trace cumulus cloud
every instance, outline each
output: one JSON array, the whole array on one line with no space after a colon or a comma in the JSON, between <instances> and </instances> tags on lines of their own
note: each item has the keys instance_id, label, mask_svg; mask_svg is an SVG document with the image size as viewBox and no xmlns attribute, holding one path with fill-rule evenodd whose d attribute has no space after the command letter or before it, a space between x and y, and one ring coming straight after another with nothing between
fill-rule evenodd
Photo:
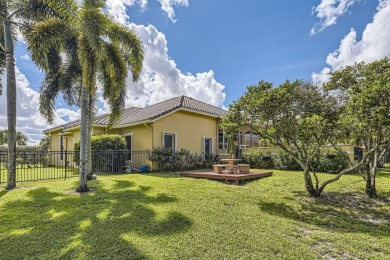
<instances>
[{"instance_id":1,"label":"cumulus cloud","mask_svg":"<svg viewBox=\"0 0 390 260\"><path fill-rule=\"evenodd\" d=\"M42 131L46 129L51 127L46 121L39 113L38 109L39 105L39 93L31 88L29 82L24 74L20 72L16 66L16 76L17 98L17 130L27 134L28 138L29 138L28 142L31 144L35 144L39 142L42 136ZM7 109L6 88L4 88L4 92L0 98L0 128L6 129L8 125L7 118ZM53 122L53 126L61 124L66 122L57 116ZM5 86L5 77L3 77L3 81Z\"/></svg>"},{"instance_id":2,"label":"cumulus cloud","mask_svg":"<svg viewBox=\"0 0 390 260\"><path fill-rule=\"evenodd\" d=\"M147 5L147 0L108 0L106 4L107 6L107 13L118 22L122 24L125 24L129 18L129 17L126 12L126 7L136 5L140 6L141 10L145 10Z\"/></svg>"},{"instance_id":3,"label":"cumulus cloud","mask_svg":"<svg viewBox=\"0 0 390 260\"><path fill-rule=\"evenodd\" d=\"M179 69L174 61L169 58L168 52L167 41L164 34L160 32L152 25L145 26L141 25L130 24L129 27L141 38L144 45L145 54L143 71L139 81L137 83L133 83L130 76L127 81L128 89L128 99L126 103L127 106L143 106L152 104L180 95L186 95L203 101L216 106L222 107L225 97L224 86L216 81L213 70L194 74L188 73L184 73Z\"/></svg>"},{"instance_id":4,"label":"cumulus cloud","mask_svg":"<svg viewBox=\"0 0 390 260\"><path fill-rule=\"evenodd\" d=\"M141 39L144 45L144 62L143 71L139 80L137 83L133 83L130 74L127 80L127 92L128 98L126 101L126 107L134 106L143 107L154 104L179 95L186 95L219 107L224 107L223 103L225 99L224 86L217 81L212 70L193 74L188 72L182 72L168 54L168 47L166 38L164 34L156 29L153 25L146 26L142 25L128 24L126 16L119 15L115 19L124 24L134 31ZM24 74L17 69L17 129L27 134L29 138L29 142L33 144L39 142L42 136L42 131L44 130L71 120L75 120L80 118L80 110L74 110L59 104L60 108L55 111L56 117L53 125L48 125L45 119L40 115L38 110L39 104L39 93L30 87L30 84ZM6 105L6 92L0 98L0 128L7 128ZM120 1L112 0L111 5L117 4L118 10L122 10L121 2L128 6L135 5L146 6L147 0L118 0ZM106 101L99 95L97 102L98 106L97 113L98 115L109 111L109 107ZM184 5L189 3L181 0L169 1L158 0L163 4L162 2L166 2L167 6L180 4ZM174 13L171 14L170 18L174 18ZM124 17L125 20L120 20Z\"/></svg>"},{"instance_id":5,"label":"cumulus cloud","mask_svg":"<svg viewBox=\"0 0 390 260\"><path fill-rule=\"evenodd\" d=\"M177 21L175 18L175 13L173 7L173 6L177 5L178 6L187 6L189 5L188 0L157 0L160 2L162 10L165 12L170 20L175 23Z\"/></svg>"},{"instance_id":6,"label":"cumulus cloud","mask_svg":"<svg viewBox=\"0 0 390 260\"><path fill-rule=\"evenodd\" d=\"M313 26L311 30L310 34L313 35L319 32L332 25L336 24L339 17L346 13L349 9L354 3L358 2L358 0L322 0L320 4L313 8L312 13L316 15L320 20L320 22Z\"/></svg>"},{"instance_id":7,"label":"cumulus cloud","mask_svg":"<svg viewBox=\"0 0 390 260\"><path fill-rule=\"evenodd\" d=\"M363 32L362 36L360 40L357 39L357 34L356 30L352 28L348 34L342 39L338 49L328 55L326 61L329 66L325 68L319 73L312 73L312 79L315 80L324 79L322 80L327 81L330 72L355 63L358 62L364 61L368 63L386 57L390 57L390 34L386 33L390 31L390 0L381 0L377 8L377 11L373 18L373 21L367 25Z\"/></svg>"},{"instance_id":8,"label":"cumulus cloud","mask_svg":"<svg viewBox=\"0 0 390 260\"><path fill-rule=\"evenodd\" d=\"M106 4L107 6L107 13L121 24L125 24L128 21L129 17L126 12L126 8L130 6L138 5L141 9L141 10L145 10L148 4L148 0L108 0ZM170 20L175 23L176 21L175 15L174 6L189 6L188 0L157 0L161 3L161 8L167 15Z\"/></svg>"}]
</instances>

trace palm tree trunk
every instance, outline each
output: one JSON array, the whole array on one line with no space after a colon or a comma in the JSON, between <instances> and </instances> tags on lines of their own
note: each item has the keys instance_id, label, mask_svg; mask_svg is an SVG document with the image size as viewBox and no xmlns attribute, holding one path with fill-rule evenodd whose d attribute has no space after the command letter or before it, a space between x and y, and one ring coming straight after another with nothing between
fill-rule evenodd
<instances>
[{"instance_id":1,"label":"palm tree trunk","mask_svg":"<svg viewBox=\"0 0 390 260\"><path fill-rule=\"evenodd\" d=\"M90 138L92 134L92 128L93 112L92 114L93 109L93 107L92 109L93 103L91 99L89 101L89 108L88 133L88 141L89 139L88 146L88 154L87 173L87 180L92 180L93 178L92 163L92 159L91 142L91 138Z\"/></svg>"},{"instance_id":2,"label":"palm tree trunk","mask_svg":"<svg viewBox=\"0 0 390 260\"><path fill-rule=\"evenodd\" d=\"M11 25L9 21L4 21L5 46L7 79L7 109L8 131L8 180L7 184L6 189L12 189L16 187L16 85L14 53L14 49L11 30Z\"/></svg>"},{"instance_id":3,"label":"palm tree trunk","mask_svg":"<svg viewBox=\"0 0 390 260\"><path fill-rule=\"evenodd\" d=\"M90 190L87 186L88 162L88 148L89 138L88 140L89 133L88 135L89 128L88 124L89 118L89 92L87 87L83 84L81 95L81 118L80 141L80 167L79 186L76 191L79 192L86 192Z\"/></svg>"}]
</instances>

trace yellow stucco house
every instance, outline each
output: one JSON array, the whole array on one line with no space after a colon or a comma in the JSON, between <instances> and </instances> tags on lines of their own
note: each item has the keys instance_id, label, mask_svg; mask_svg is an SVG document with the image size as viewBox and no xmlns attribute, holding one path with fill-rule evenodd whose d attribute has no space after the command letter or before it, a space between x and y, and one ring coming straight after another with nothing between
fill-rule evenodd
<instances>
[{"instance_id":1,"label":"yellow stucco house","mask_svg":"<svg viewBox=\"0 0 390 260\"><path fill-rule=\"evenodd\" d=\"M203 154L207 153L220 154L226 154L226 140L219 126L222 118L228 111L186 96L180 96L143 108L131 107L124 110L120 119L109 131L107 128L108 118L108 114L97 116L94 121L92 129L92 135L109 134L119 134L125 137L129 151L143 151L157 147L169 147L175 150L183 148L188 150L192 153ZM51 151L72 151L74 143L80 139L80 120L76 120L44 131L51 139Z\"/></svg>"}]
</instances>

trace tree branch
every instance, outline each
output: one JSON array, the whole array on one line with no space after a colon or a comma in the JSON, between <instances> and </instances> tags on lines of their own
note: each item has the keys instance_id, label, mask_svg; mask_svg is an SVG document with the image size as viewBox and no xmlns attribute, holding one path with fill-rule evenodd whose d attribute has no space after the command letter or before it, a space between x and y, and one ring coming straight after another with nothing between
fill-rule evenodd
<instances>
[{"instance_id":1,"label":"tree branch","mask_svg":"<svg viewBox=\"0 0 390 260\"><path fill-rule=\"evenodd\" d=\"M363 158L361 162L354 166L350 168L346 169L342 171L333 178L326 181L321 185L319 192L321 193L323 190L327 185L340 179L342 175L353 171L359 168L365 164L367 159L375 150L376 149L371 149Z\"/></svg>"}]
</instances>

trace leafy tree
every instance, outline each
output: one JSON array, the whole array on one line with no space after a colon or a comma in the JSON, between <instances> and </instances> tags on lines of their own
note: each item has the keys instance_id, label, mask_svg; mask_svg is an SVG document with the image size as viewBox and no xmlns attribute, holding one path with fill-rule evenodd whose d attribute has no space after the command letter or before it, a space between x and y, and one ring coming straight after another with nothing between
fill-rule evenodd
<instances>
[{"instance_id":1,"label":"leafy tree","mask_svg":"<svg viewBox=\"0 0 390 260\"><path fill-rule=\"evenodd\" d=\"M339 172L336 176L321 183L315 171L316 158L319 157L321 147L333 139L336 134L340 113L336 99L319 90L317 87L309 83L297 80L293 82L287 81L282 84L277 88L273 88L272 83L262 81L256 86L252 86L248 87L247 92L229 107L229 116L224 118L224 125L236 124L238 126L248 125L254 133L262 138L269 140L271 144L280 148L286 153L290 155L302 168L304 172L304 179L306 188L309 194L314 197L319 197L327 185L338 180L344 174L352 171L362 166L366 159L366 156L361 163Z\"/></svg>"},{"instance_id":2,"label":"leafy tree","mask_svg":"<svg viewBox=\"0 0 390 260\"><path fill-rule=\"evenodd\" d=\"M373 198L377 197L376 184L376 175L379 164L386 152L390 147L390 60L386 58L369 64L361 62L332 73L332 78L326 85L326 89L337 91L341 102L345 109L342 118L343 133L345 138L364 147L365 151L375 150L368 158L368 168L363 176L366 182L366 193L369 197Z\"/></svg>"},{"instance_id":3,"label":"leafy tree","mask_svg":"<svg viewBox=\"0 0 390 260\"><path fill-rule=\"evenodd\" d=\"M28 34L26 38L28 47L31 53L32 60L47 74L42 86L40 111L50 122L53 118L54 104L56 97L61 91L69 102L73 102L74 94L77 90L80 94L81 120L80 171L79 192L88 191L87 183L88 167L88 147L92 119L93 101L95 97L98 83L103 87L103 96L108 102L111 109L110 126L115 123L124 107L126 95L126 80L129 66L130 67L134 81L138 80L142 68L143 58L143 50L141 42L135 34L127 28L116 23L103 12L105 1L101 0L83 0L79 6L75 0L61 1L61 5L54 1L50 1L49 6L62 15L58 17L51 17L32 26L32 30Z\"/></svg>"},{"instance_id":4,"label":"leafy tree","mask_svg":"<svg viewBox=\"0 0 390 260\"><path fill-rule=\"evenodd\" d=\"M27 145L27 143L28 137L23 133L19 131L17 131L16 136L16 145L23 146ZM0 130L0 145L3 145L8 143L8 130Z\"/></svg>"},{"instance_id":5,"label":"leafy tree","mask_svg":"<svg viewBox=\"0 0 390 260\"><path fill-rule=\"evenodd\" d=\"M49 8L45 0L0 0L0 96L2 92L1 78L5 72L7 79L7 110L8 132L8 165L7 169L8 173L8 177L6 189L12 189L16 187L16 144L17 140L16 123L16 89L15 70L14 47L16 40L16 29L19 28L23 34L30 23L32 24L48 16L54 14L53 10Z\"/></svg>"},{"instance_id":6,"label":"leafy tree","mask_svg":"<svg viewBox=\"0 0 390 260\"><path fill-rule=\"evenodd\" d=\"M49 151L50 149L51 140L49 136L43 136L41 140L40 141L39 146L41 150L45 151Z\"/></svg>"}]
</instances>

